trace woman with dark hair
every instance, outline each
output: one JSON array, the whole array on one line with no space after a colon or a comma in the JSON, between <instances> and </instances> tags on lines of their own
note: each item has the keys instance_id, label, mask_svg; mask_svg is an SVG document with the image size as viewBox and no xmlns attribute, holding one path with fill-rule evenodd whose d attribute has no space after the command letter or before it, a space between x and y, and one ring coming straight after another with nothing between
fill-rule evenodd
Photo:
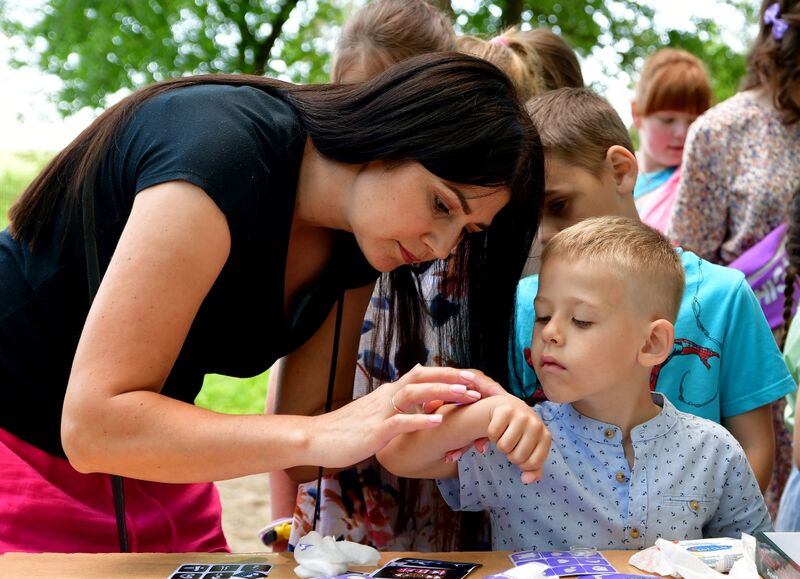
<instances>
[{"instance_id":1,"label":"woman with dark hair","mask_svg":"<svg viewBox=\"0 0 800 579\"><path fill-rule=\"evenodd\" d=\"M271 512L275 519L264 530L286 522L291 515L291 529L287 543L272 544L273 550L294 546L310 530L390 551L436 551L471 550L479 546L473 532L479 525L463 519L476 518L471 514L454 513L440 496L434 480L399 479L381 468L374 457L347 470L338 472L294 469L286 473L270 474ZM417 364L473 366L469 351L479 352L477 343L453 358L437 355L448 351L452 333L464 333L460 326L469 318L455 315L468 307L461 304L469 290L459 273L463 268L454 255L447 259L428 262L408 271L398 269L379 278L362 329L353 394L357 398L402 375ZM453 43L452 27L442 26L447 17L424 0L379 0L367 4L348 19L333 55L332 82L361 82L411 55L440 50L443 45ZM531 61L536 60L519 43L499 44L472 37L458 37L458 51L484 59L504 71L515 86L518 98L525 99L540 89L540 73ZM415 306L381 298L393 286L420 289L429 306L422 316ZM291 392L279 396L283 403L276 408L284 413L293 396ZM280 376L284 368L279 362L271 371L271 380ZM424 340L419 340L420 330L426 333ZM406 320L404 324L395 324L394 319ZM270 387L271 396L278 390Z\"/></svg>"},{"instance_id":2,"label":"woman with dark hair","mask_svg":"<svg viewBox=\"0 0 800 579\"><path fill-rule=\"evenodd\" d=\"M187 77L146 87L108 110L52 161L11 210L11 225L0 240L0 551L111 551L126 543L135 551L202 551L227 549L219 524L219 501L210 481L302 465L345 467L372 455L397 433L436 426L436 418L408 411L430 399L464 403L502 389L479 371L504 380L514 290L536 228L542 185L542 157L537 134L504 74L484 61L450 52L409 59L364 84L297 86L250 76ZM414 367L399 379L337 410L313 416L351 397L356 350L364 311L380 271L395 271L396 282L386 296L397 301L402 331L418 327L420 305L410 268L417 262L446 257L454 251L471 300L468 321L453 339L478 370ZM191 406L206 372L250 377L263 371L282 357L281 392L292 392L294 416L225 416ZM103 275L93 302L89 293Z\"/></svg>"}]
</instances>

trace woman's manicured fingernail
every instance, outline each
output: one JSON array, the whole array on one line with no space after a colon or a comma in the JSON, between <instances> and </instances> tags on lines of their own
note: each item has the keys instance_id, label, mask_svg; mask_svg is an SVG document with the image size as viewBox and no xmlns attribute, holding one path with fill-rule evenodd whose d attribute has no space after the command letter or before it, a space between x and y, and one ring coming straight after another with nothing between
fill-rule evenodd
<instances>
[{"instance_id":1,"label":"woman's manicured fingernail","mask_svg":"<svg viewBox=\"0 0 800 579\"><path fill-rule=\"evenodd\" d=\"M430 414L432 415L427 415L428 420L432 423L441 423L443 419L443 415L439 414Z\"/></svg>"},{"instance_id":2,"label":"woman's manicured fingernail","mask_svg":"<svg viewBox=\"0 0 800 579\"><path fill-rule=\"evenodd\" d=\"M475 390L469 390L466 392L467 396L468 396L477 400L477 399L481 398L481 393Z\"/></svg>"},{"instance_id":3,"label":"woman's manicured fingernail","mask_svg":"<svg viewBox=\"0 0 800 579\"><path fill-rule=\"evenodd\" d=\"M473 372L466 370L460 370L459 375L463 378L467 380L474 380L476 376Z\"/></svg>"},{"instance_id":4,"label":"woman's manicured fingernail","mask_svg":"<svg viewBox=\"0 0 800 579\"><path fill-rule=\"evenodd\" d=\"M457 384L453 384L451 385L450 386L450 391L454 393L461 394L467 392L467 388L465 385Z\"/></svg>"}]
</instances>

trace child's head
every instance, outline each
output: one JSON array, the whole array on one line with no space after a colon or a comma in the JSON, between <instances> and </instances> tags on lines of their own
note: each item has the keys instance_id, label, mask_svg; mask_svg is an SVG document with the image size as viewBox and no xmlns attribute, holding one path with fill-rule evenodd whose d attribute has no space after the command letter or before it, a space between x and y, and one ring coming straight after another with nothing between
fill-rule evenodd
<instances>
[{"instance_id":1,"label":"child's head","mask_svg":"<svg viewBox=\"0 0 800 579\"><path fill-rule=\"evenodd\" d=\"M748 55L748 73L742 85L743 90L756 89L765 89L772 100L775 107L781 114L784 124L792 124L800 120L800 0L762 0L759 16L759 33Z\"/></svg>"},{"instance_id":2,"label":"child's head","mask_svg":"<svg viewBox=\"0 0 800 579\"><path fill-rule=\"evenodd\" d=\"M331 74L332 82L358 82L371 78L394 64L410 57L430 52L455 51L455 35L451 23L445 15L424 0L377 0L364 6L348 18L342 30L334 52Z\"/></svg>"},{"instance_id":3,"label":"child's head","mask_svg":"<svg viewBox=\"0 0 800 579\"><path fill-rule=\"evenodd\" d=\"M541 239L545 244L557 232L586 218L613 215L633 218L637 216L632 194L637 174L637 163L629 134L618 114L608 102L587 88L565 88L546 93L529 101L527 109L539 131L545 154L545 196L541 225Z\"/></svg>"},{"instance_id":4,"label":"child's head","mask_svg":"<svg viewBox=\"0 0 800 579\"><path fill-rule=\"evenodd\" d=\"M487 60L505 72L517 88L519 97L523 102L541 93L545 90L542 73L542 67L537 54L531 51L523 44L516 40L512 32L508 32L489 40L485 40L472 36L459 36L456 40L457 50Z\"/></svg>"},{"instance_id":5,"label":"child's head","mask_svg":"<svg viewBox=\"0 0 800 579\"><path fill-rule=\"evenodd\" d=\"M668 240L660 233L637 220L620 217L599 217L585 220L556 234L543 249L538 292L535 301L536 318L531 348L534 367L548 399L558 402L572 402L590 399L593 395L605 396L625 388L647 388L650 369L665 360L672 349L674 334L673 324L680 304L684 285L684 273L680 258Z\"/></svg>"},{"instance_id":6,"label":"child's head","mask_svg":"<svg viewBox=\"0 0 800 579\"><path fill-rule=\"evenodd\" d=\"M527 48L529 53L537 56L540 63L542 77L544 84L544 90L548 91L566 87L581 88L585 86L579 62L573 49L560 36L545 28L536 28L531 30L521 31L515 31L510 34L515 40Z\"/></svg>"},{"instance_id":7,"label":"child's head","mask_svg":"<svg viewBox=\"0 0 800 579\"><path fill-rule=\"evenodd\" d=\"M634 123L640 135L643 170L652 171L680 165L684 144L689 127L696 118L710 107L712 90L703 64L697 57L683 50L665 48L658 51L645 61L636 90L631 109Z\"/></svg>"}]
</instances>

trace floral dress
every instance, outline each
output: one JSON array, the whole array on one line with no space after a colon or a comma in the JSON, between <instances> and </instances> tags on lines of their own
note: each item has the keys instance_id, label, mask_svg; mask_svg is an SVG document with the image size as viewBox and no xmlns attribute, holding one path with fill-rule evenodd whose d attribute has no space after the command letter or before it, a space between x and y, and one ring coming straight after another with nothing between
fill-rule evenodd
<instances>
[{"instance_id":1,"label":"floral dress","mask_svg":"<svg viewBox=\"0 0 800 579\"><path fill-rule=\"evenodd\" d=\"M800 123L785 126L776 111L744 91L708 110L693 123L686 140L681 177L667 234L677 244L712 262L727 265L779 226L787 217L788 203L794 190L800 185Z\"/></svg>"},{"instance_id":2,"label":"floral dress","mask_svg":"<svg viewBox=\"0 0 800 579\"><path fill-rule=\"evenodd\" d=\"M323 535L370 545L380 550L397 551L446 551L460 548L461 516L450 509L441 497L434 480L400 479L384 470L374 458L349 469L322 478L319 492L317 480L299 485L289 544L294 547L302 536L313 530L318 493L322 497L315 529ZM397 380L399 373L395 359L401 348L395 343L389 352L376 351L372 346L376 319L388 310L388 302L375 294L372 299L362 328L353 397L363 396L370 391L373 376L381 383ZM420 362L427 365L441 365L446 361L437 350L436 329L451 322L462 310L463 300L453 292L446 269L439 264L419 271L421 286L428 302L429 316L426 328L427 358ZM403 497L414 496L414 504L401 508ZM389 359L385 371L382 364L386 355Z\"/></svg>"}]
</instances>

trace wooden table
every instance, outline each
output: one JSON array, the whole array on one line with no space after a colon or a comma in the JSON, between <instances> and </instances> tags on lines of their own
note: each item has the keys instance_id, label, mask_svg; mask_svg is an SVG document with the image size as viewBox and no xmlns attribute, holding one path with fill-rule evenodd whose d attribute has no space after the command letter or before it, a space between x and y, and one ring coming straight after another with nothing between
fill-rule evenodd
<instances>
[{"instance_id":1,"label":"wooden table","mask_svg":"<svg viewBox=\"0 0 800 579\"><path fill-rule=\"evenodd\" d=\"M36 554L8 553L0 556L0 577L11 579L46 578L63 579L167 579L182 563L269 563L273 565L268 579L297 579L293 570L296 564L292 555L284 553L227 554L223 553L167 554ZM482 563L482 567L478 568L469 576L477 579L512 567L507 551L491 552L409 553L382 553L381 563L395 557L404 556ZM620 573L642 574L643 572L631 566L627 562L633 551L606 551L602 553ZM350 569L366 572L374 571L377 567L363 567Z\"/></svg>"}]
</instances>

